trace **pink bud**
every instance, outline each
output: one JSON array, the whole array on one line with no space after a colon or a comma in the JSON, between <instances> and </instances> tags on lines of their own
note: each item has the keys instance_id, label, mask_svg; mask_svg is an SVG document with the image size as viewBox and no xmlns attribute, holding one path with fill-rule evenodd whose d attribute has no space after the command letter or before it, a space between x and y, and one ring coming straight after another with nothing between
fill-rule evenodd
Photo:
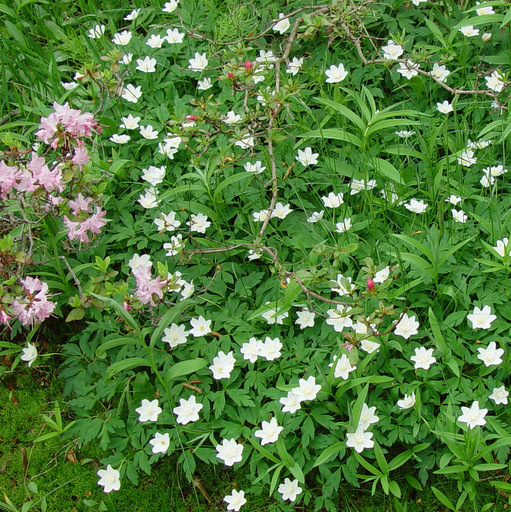
<instances>
[{"instance_id":1,"label":"pink bud","mask_svg":"<svg viewBox=\"0 0 511 512\"><path fill-rule=\"evenodd\" d=\"M374 290L375 286L375 285L374 281L370 278L367 278L367 282L366 280L367 285L367 289L370 291Z\"/></svg>"},{"instance_id":2,"label":"pink bud","mask_svg":"<svg viewBox=\"0 0 511 512\"><path fill-rule=\"evenodd\" d=\"M251 61L247 60L244 65L245 69L248 70L252 69L253 65L252 65Z\"/></svg>"},{"instance_id":3,"label":"pink bud","mask_svg":"<svg viewBox=\"0 0 511 512\"><path fill-rule=\"evenodd\" d=\"M123 303L123 307L128 313L132 307L131 305L130 305L126 302Z\"/></svg>"},{"instance_id":4,"label":"pink bud","mask_svg":"<svg viewBox=\"0 0 511 512\"><path fill-rule=\"evenodd\" d=\"M227 76L229 76L227 77L231 79L235 76L234 75L232 72L228 72Z\"/></svg>"},{"instance_id":5,"label":"pink bud","mask_svg":"<svg viewBox=\"0 0 511 512\"><path fill-rule=\"evenodd\" d=\"M195 121L197 120L197 116L193 115L190 115L185 118L190 121Z\"/></svg>"}]
</instances>

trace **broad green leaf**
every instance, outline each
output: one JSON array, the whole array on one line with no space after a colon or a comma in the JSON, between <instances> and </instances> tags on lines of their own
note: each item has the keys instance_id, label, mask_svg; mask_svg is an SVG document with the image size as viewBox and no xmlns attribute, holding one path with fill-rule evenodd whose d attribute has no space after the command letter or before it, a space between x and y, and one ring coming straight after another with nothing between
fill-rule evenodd
<instances>
[{"instance_id":1,"label":"broad green leaf","mask_svg":"<svg viewBox=\"0 0 511 512\"><path fill-rule=\"evenodd\" d=\"M326 462L333 456L337 456L346 446L345 442L337 442L325 449L323 451L319 456L316 461L313 467L316 467Z\"/></svg>"},{"instance_id":2,"label":"broad green leaf","mask_svg":"<svg viewBox=\"0 0 511 512\"><path fill-rule=\"evenodd\" d=\"M448 353L448 349L444 338L440 329L440 326L438 322L432 309L429 307L429 319L431 328L436 345L441 354L445 357Z\"/></svg>"},{"instance_id":3,"label":"broad green leaf","mask_svg":"<svg viewBox=\"0 0 511 512\"><path fill-rule=\"evenodd\" d=\"M144 358L138 357L134 357L113 363L107 370L107 374L110 378L120 372L134 369L140 367L152 367L152 362Z\"/></svg>"},{"instance_id":4,"label":"broad green leaf","mask_svg":"<svg viewBox=\"0 0 511 512\"><path fill-rule=\"evenodd\" d=\"M446 495L439 490L433 486L432 485L431 489L435 495L438 500L445 506L449 509L453 511L457 511L456 510L452 502L448 499Z\"/></svg>"},{"instance_id":5,"label":"broad green leaf","mask_svg":"<svg viewBox=\"0 0 511 512\"><path fill-rule=\"evenodd\" d=\"M150 342L150 346L154 347L157 342L161 340L164 331L169 325L172 322L189 306L195 303L195 301L188 299L179 302L175 305L170 308L161 318L158 323L158 326L154 330L151 336Z\"/></svg>"},{"instance_id":6,"label":"broad green leaf","mask_svg":"<svg viewBox=\"0 0 511 512\"><path fill-rule=\"evenodd\" d=\"M352 124L360 130L360 132L364 132L366 128L366 124L364 122L356 113L352 111L344 105L334 101L325 98L321 98L317 97L315 100L334 109L347 119L352 122Z\"/></svg>"},{"instance_id":7,"label":"broad green leaf","mask_svg":"<svg viewBox=\"0 0 511 512\"><path fill-rule=\"evenodd\" d=\"M327 128L329 129L314 130L298 136L303 139L308 138L314 138L327 139L338 140L351 143L360 148L362 148L362 140L358 137L344 130L336 128Z\"/></svg>"},{"instance_id":8,"label":"broad green leaf","mask_svg":"<svg viewBox=\"0 0 511 512\"><path fill-rule=\"evenodd\" d=\"M180 377L186 376L194 373L200 370L206 366L208 362L205 359L199 358L182 361L175 364L165 372L164 378L166 382L169 382Z\"/></svg>"},{"instance_id":9,"label":"broad green leaf","mask_svg":"<svg viewBox=\"0 0 511 512\"><path fill-rule=\"evenodd\" d=\"M421 242L409 236L400 234L394 234L393 232L392 236L398 238L410 246L414 247L417 249L433 263L434 261L434 257L432 251L426 246Z\"/></svg>"},{"instance_id":10,"label":"broad green leaf","mask_svg":"<svg viewBox=\"0 0 511 512\"><path fill-rule=\"evenodd\" d=\"M91 295L100 300L113 307L118 314L125 319L130 326L137 331L141 330L140 326L133 316L127 311L125 310L123 306L111 298L98 295L92 292Z\"/></svg>"},{"instance_id":11,"label":"broad green leaf","mask_svg":"<svg viewBox=\"0 0 511 512\"><path fill-rule=\"evenodd\" d=\"M222 191L227 187L237 182L247 178L252 177L252 173L244 172L242 173L238 173L230 176L224 180L216 186L213 195L213 201L217 201Z\"/></svg>"},{"instance_id":12,"label":"broad green leaf","mask_svg":"<svg viewBox=\"0 0 511 512\"><path fill-rule=\"evenodd\" d=\"M390 161L379 158L373 157L375 158L369 158L367 162L369 166L379 173L383 176L396 183L400 184L404 184L404 183L399 172L396 168Z\"/></svg>"}]
</instances>

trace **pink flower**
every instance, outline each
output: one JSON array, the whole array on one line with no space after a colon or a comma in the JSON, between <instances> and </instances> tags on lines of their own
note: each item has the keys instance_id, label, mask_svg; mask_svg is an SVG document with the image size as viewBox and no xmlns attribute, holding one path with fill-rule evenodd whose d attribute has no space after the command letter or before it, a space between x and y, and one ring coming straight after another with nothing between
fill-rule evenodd
<instances>
[{"instance_id":1,"label":"pink flower","mask_svg":"<svg viewBox=\"0 0 511 512\"><path fill-rule=\"evenodd\" d=\"M48 299L48 285L37 278L28 276L20 281L24 288L25 297L16 299L12 303L13 313L22 324L33 326L38 321L42 322L51 315L57 304Z\"/></svg>"},{"instance_id":2,"label":"pink flower","mask_svg":"<svg viewBox=\"0 0 511 512\"><path fill-rule=\"evenodd\" d=\"M81 170L81 168L90 161L90 157L87 150L84 146L80 147L75 148L73 157L72 159L72 163L79 166Z\"/></svg>"},{"instance_id":3,"label":"pink flower","mask_svg":"<svg viewBox=\"0 0 511 512\"><path fill-rule=\"evenodd\" d=\"M73 215L78 215L81 211L85 212L92 213L92 210L89 205L94 200L90 197L86 198L79 192L75 199L68 202L69 207L73 210Z\"/></svg>"},{"instance_id":4,"label":"pink flower","mask_svg":"<svg viewBox=\"0 0 511 512\"><path fill-rule=\"evenodd\" d=\"M6 200L6 194L11 191L16 181L16 176L19 171L17 167L13 166L7 166L2 159L0 162L0 197Z\"/></svg>"}]
</instances>

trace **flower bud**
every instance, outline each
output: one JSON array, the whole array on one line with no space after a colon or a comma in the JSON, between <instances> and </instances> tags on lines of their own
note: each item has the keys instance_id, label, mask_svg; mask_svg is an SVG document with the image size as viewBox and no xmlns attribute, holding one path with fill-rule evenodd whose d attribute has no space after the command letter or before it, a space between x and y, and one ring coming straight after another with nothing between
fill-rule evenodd
<instances>
[{"instance_id":1,"label":"flower bud","mask_svg":"<svg viewBox=\"0 0 511 512\"><path fill-rule=\"evenodd\" d=\"M227 75L229 79L232 79L234 76L235 75L231 72L228 72Z\"/></svg>"},{"instance_id":2,"label":"flower bud","mask_svg":"<svg viewBox=\"0 0 511 512\"><path fill-rule=\"evenodd\" d=\"M375 285L374 281L370 278L367 278L366 285L367 283L367 290L372 291L375 289Z\"/></svg>"},{"instance_id":3,"label":"flower bud","mask_svg":"<svg viewBox=\"0 0 511 512\"><path fill-rule=\"evenodd\" d=\"M190 115L185 118L189 121L195 121L197 120L197 116L193 115Z\"/></svg>"},{"instance_id":4,"label":"flower bud","mask_svg":"<svg viewBox=\"0 0 511 512\"><path fill-rule=\"evenodd\" d=\"M483 43L484 42L486 42L490 40L492 35L491 33L484 33L482 36Z\"/></svg>"},{"instance_id":5,"label":"flower bud","mask_svg":"<svg viewBox=\"0 0 511 512\"><path fill-rule=\"evenodd\" d=\"M252 69L253 65L252 65L251 61L247 60L244 65L245 69L248 70Z\"/></svg>"}]
</instances>

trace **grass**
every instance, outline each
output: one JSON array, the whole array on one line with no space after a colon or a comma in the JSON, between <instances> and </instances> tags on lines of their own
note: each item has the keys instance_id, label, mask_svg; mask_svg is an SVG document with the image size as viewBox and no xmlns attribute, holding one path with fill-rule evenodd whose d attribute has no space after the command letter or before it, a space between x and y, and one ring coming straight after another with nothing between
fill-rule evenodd
<instances>
[{"instance_id":1,"label":"grass","mask_svg":"<svg viewBox=\"0 0 511 512\"><path fill-rule=\"evenodd\" d=\"M20 368L14 374L5 376L0 387L0 423L2 427L0 439L0 488L15 508L5 510L21 510L24 503L33 501L32 510L41 510L42 497L46 500L49 510L53 512L77 512L94 510L146 512L149 503L152 510L167 512L211 512L225 510L224 496L236 487L242 489L245 481L245 470L233 471L222 466L200 465L196 472L196 486L191 485L178 470L176 457L168 457L154 467L151 475L142 478L139 486L135 487L126 478L122 482L121 492L105 495L97 484L96 470L100 467L99 459L105 455L97 445L93 444L80 448L72 441L62 443L58 436L43 442L36 442L36 437L52 431L43 421L43 414L51 416L56 400L60 400L60 381L52 374ZM404 508L397 508L393 500L380 492L372 497L369 485L358 490L342 483L340 490L340 510L348 512L386 512L404 510L408 512L442 512L447 509L439 504L429 487L421 492L405 484L405 470L398 478L405 494L400 503ZM249 502L251 511L282 510L307 510L306 504L295 508L281 508L279 503L262 494ZM481 489L487 496L486 502L496 502L494 512L507 509L507 501L488 486ZM433 483L456 502L458 493L453 481L437 480ZM473 510L468 502L461 510ZM64 425L69 420L63 410ZM38 494L33 493L35 483Z\"/></svg>"}]
</instances>

